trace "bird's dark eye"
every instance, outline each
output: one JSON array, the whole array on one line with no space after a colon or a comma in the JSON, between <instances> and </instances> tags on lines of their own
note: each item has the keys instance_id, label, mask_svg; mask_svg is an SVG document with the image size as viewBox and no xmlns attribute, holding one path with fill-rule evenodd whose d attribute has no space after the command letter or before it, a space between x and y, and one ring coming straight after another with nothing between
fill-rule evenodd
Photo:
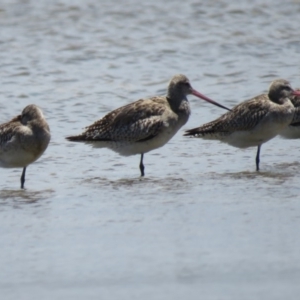
<instances>
[{"instance_id":1,"label":"bird's dark eye","mask_svg":"<svg viewBox=\"0 0 300 300\"><path fill-rule=\"evenodd\" d=\"M292 88L289 86L284 86L284 90L288 91L292 91Z\"/></svg>"}]
</instances>

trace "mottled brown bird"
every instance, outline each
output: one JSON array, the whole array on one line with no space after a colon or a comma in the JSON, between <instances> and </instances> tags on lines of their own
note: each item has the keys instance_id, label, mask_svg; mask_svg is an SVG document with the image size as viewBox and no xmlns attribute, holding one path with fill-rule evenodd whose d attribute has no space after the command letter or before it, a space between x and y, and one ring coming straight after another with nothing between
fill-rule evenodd
<instances>
[{"instance_id":1,"label":"mottled brown bird","mask_svg":"<svg viewBox=\"0 0 300 300\"><path fill-rule=\"evenodd\" d=\"M49 143L51 136L49 127L40 108L32 104L27 106L23 109L22 114L14 118L10 121L1 125L0 126L0 166L4 168L23 168L21 179L21 188L24 188L25 178L25 174L27 166L37 160L45 151Z\"/></svg>"},{"instance_id":2,"label":"mottled brown bird","mask_svg":"<svg viewBox=\"0 0 300 300\"><path fill-rule=\"evenodd\" d=\"M144 171L143 158L144 154L154 149L161 147L167 143L188 120L190 115L190 106L186 95L192 94L222 108L226 108L193 89L187 77L180 74L174 76L171 80L169 84L166 96L158 96L147 99L142 99L114 110L93 124L87 127L85 131L79 135L65 138L70 141L83 142L90 144L95 147L106 147L124 156L141 154L140 167L141 176L144 176Z\"/></svg>"},{"instance_id":3,"label":"mottled brown bird","mask_svg":"<svg viewBox=\"0 0 300 300\"><path fill-rule=\"evenodd\" d=\"M292 121L290 125L281 131L280 135L285 138L290 139L296 139L300 138L300 96L294 95L290 98L290 99L293 104L295 108L295 113ZM300 89L296 89L297 92L300 92Z\"/></svg>"},{"instance_id":4,"label":"mottled brown bird","mask_svg":"<svg viewBox=\"0 0 300 300\"><path fill-rule=\"evenodd\" d=\"M279 79L271 83L268 94L259 95L236 106L230 111L213 121L196 128L192 129L186 131L185 136L192 136L206 139L217 140L239 148L244 148L257 146L256 165L256 169L259 170L259 163L260 149L262 144L273 138L277 135L292 122L294 115L295 109L290 99L294 95L299 96L300 92L294 91L287 80Z\"/></svg>"}]
</instances>

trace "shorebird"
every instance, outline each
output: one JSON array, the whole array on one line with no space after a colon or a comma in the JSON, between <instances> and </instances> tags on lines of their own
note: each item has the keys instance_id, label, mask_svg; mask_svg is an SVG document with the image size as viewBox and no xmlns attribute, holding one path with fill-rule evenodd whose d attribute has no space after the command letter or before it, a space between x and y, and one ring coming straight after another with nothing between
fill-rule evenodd
<instances>
[{"instance_id":1,"label":"shorebird","mask_svg":"<svg viewBox=\"0 0 300 300\"><path fill-rule=\"evenodd\" d=\"M290 99L293 104L295 108L295 112L294 117L290 125L287 127L282 131L281 130L280 136L281 136L288 139L296 139L300 138L300 96L294 95L290 98ZM296 89L297 92L300 92L300 89Z\"/></svg>"},{"instance_id":2,"label":"shorebird","mask_svg":"<svg viewBox=\"0 0 300 300\"><path fill-rule=\"evenodd\" d=\"M99 148L106 147L124 156L139 154L141 155L139 167L142 176L144 176L144 166L143 162L144 154L154 149L161 147L167 143L188 120L190 115L190 107L188 102L187 95L191 94L220 107L225 108L225 107L210 99L193 89L187 77L180 74L174 76L171 80L169 84L166 96L157 96L147 99L142 99L121 107L109 113L102 118L86 128L84 132L79 135L66 137L67 140L77 142L84 142L90 144L94 147Z\"/></svg>"},{"instance_id":3,"label":"shorebird","mask_svg":"<svg viewBox=\"0 0 300 300\"><path fill-rule=\"evenodd\" d=\"M7 168L24 168L21 177L21 188L24 189L25 178L25 174L27 166L37 160L45 151L50 141L50 130L41 110L35 105L32 104L27 106L23 109L22 114L17 116L10 121L1 125L0 126L0 167Z\"/></svg>"},{"instance_id":4,"label":"shorebird","mask_svg":"<svg viewBox=\"0 0 300 300\"><path fill-rule=\"evenodd\" d=\"M260 153L261 145L277 135L292 122L295 109L289 98L293 95L299 96L300 92L294 91L287 80L279 79L271 83L268 94L263 94L243 102L236 106L230 111L213 121L196 128L192 129L186 131L185 136L190 136L199 137L205 139L218 140L239 148L245 148L257 146L256 165L256 170L259 171Z\"/></svg>"}]
</instances>

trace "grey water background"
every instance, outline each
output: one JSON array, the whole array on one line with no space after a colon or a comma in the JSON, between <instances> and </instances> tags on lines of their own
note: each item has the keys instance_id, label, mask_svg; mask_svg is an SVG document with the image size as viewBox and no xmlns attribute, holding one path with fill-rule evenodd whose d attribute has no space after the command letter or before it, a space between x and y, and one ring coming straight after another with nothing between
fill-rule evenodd
<instances>
[{"instance_id":1,"label":"grey water background","mask_svg":"<svg viewBox=\"0 0 300 300\"><path fill-rule=\"evenodd\" d=\"M295 87L300 87L300 69L299 0L232 1L181 1L177 0L153 1L126 0L122 1L68 0L0 0L0 7L0 123L6 122L21 112L27 104L34 103L42 108L51 128L52 140L44 155L27 169L26 190L19 190L21 169L0 169L0 299L265 299L300 299L300 185L299 141L276 138L261 147L261 172L255 172L255 148L240 150L218 142L182 137L183 131L221 116L223 110L190 96L192 112L190 120L167 145L145 155L146 178L139 179L139 156L122 157L106 149L93 149L88 146L66 142L64 136L80 133L82 129L114 109L141 98L165 93L169 79L175 74L182 73L188 76L194 88L221 103L231 107L246 99L267 91L270 82L276 78L286 78Z\"/></svg>"}]
</instances>

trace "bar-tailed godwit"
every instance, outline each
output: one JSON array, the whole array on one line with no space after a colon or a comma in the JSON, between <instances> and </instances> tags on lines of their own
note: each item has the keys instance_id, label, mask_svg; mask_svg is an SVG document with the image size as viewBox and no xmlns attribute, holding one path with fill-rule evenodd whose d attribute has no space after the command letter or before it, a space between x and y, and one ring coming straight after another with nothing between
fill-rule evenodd
<instances>
[{"instance_id":1,"label":"bar-tailed godwit","mask_svg":"<svg viewBox=\"0 0 300 300\"><path fill-rule=\"evenodd\" d=\"M186 131L185 136L192 136L205 139L218 140L229 144L235 147L242 148L257 146L256 165L256 169L259 170L259 158L261 145L276 136L286 127L290 124L293 119L295 109L289 98L293 95L300 95L300 92L294 91L286 80L278 79L271 83L268 94L259 95L236 106L230 111L213 121L196 128L192 129Z\"/></svg>"},{"instance_id":2,"label":"bar-tailed godwit","mask_svg":"<svg viewBox=\"0 0 300 300\"><path fill-rule=\"evenodd\" d=\"M38 159L45 151L50 141L50 130L41 110L37 106L32 104L27 106L23 109L22 114L14 118L10 121L1 125L0 126L0 166L4 168L24 168L21 177L21 188L24 188L26 167Z\"/></svg>"},{"instance_id":3,"label":"bar-tailed godwit","mask_svg":"<svg viewBox=\"0 0 300 300\"><path fill-rule=\"evenodd\" d=\"M79 135L65 138L70 141L83 142L90 144L95 147L106 147L124 156L139 154L141 155L140 164L140 168L141 176L144 176L144 169L143 160L144 154L154 149L161 147L167 143L188 120L190 115L190 107L188 102L187 95L191 94L216 105L226 109L227 108L210 99L193 89L187 77L180 74L174 76L170 81L167 92L167 96L158 96L147 99L142 99L114 110L93 124L87 127L85 131Z\"/></svg>"},{"instance_id":4,"label":"bar-tailed godwit","mask_svg":"<svg viewBox=\"0 0 300 300\"><path fill-rule=\"evenodd\" d=\"M293 104L295 108L295 112L294 117L290 125L281 131L280 135L285 138L290 139L299 139L300 137L300 96L294 95L290 98L290 99ZM296 89L297 92L300 92L300 89Z\"/></svg>"}]
</instances>

